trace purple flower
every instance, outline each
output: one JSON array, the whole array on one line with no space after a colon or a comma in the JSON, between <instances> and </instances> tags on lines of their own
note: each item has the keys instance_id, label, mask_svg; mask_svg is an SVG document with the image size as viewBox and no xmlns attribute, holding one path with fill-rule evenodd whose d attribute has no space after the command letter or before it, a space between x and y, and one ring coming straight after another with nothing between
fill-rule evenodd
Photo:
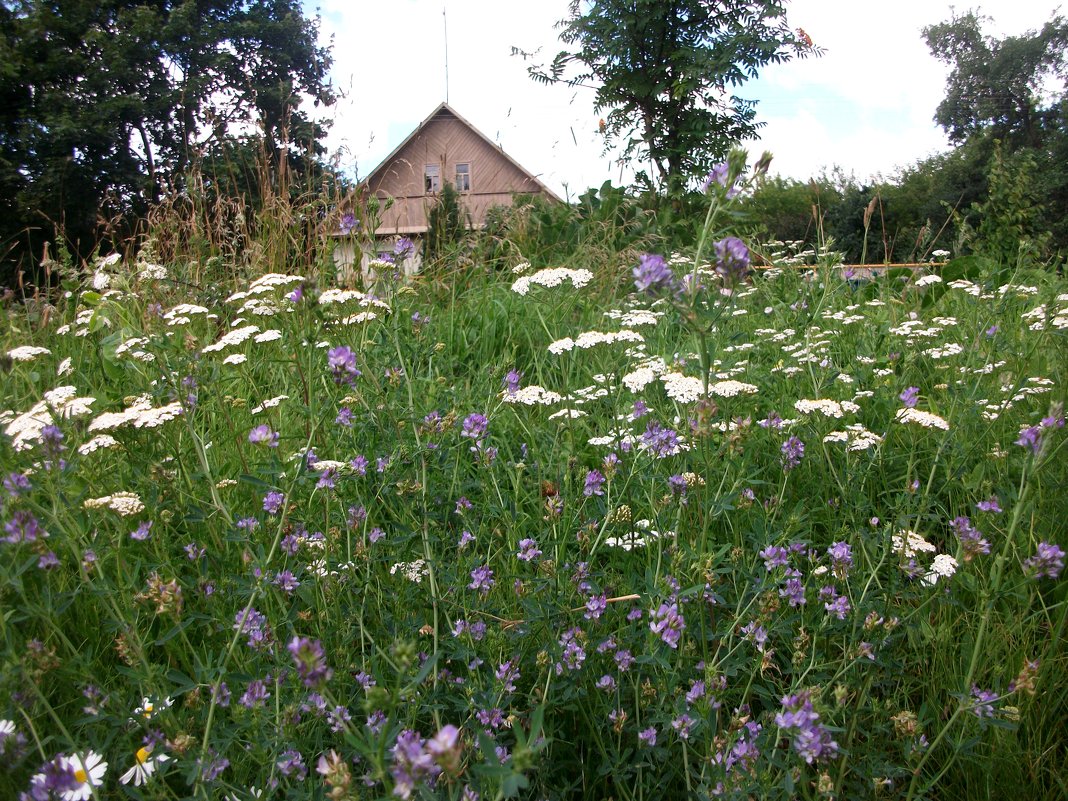
<instances>
[{"instance_id":1,"label":"purple flower","mask_svg":"<svg viewBox=\"0 0 1068 801\"><path fill-rule=\"evenodd\" d=\"M982 533L975 528L968 517L959 516L953 520L952 525L961 544L965 561L969 561L976 556L990 554L990 547L988 541L982 537Z\"/></svg>"},{"instance_id":2,"label":"purple flower","mask_svg":"<svg viewBox=\"0 0 1068 801\"><path fill-rule=\"evenodd\" d=\"M409 237L403 236L395 243L393 254L396 258L403 260L411 256L415 249L415 245Z\"/></svg>"},{"instance_id":3,"label":"purple flower","mask_svg":"<svg viewBox=\"0 0 1068 801\"><path fill-rule=\"evenodd\" d=\"M824 604L825 609L828 614L832 614L840 620L845 620L851 610L851 605L847 596L843 595L837 595L832 588L829 601Z\"/></svg>"},{"instance_id":4,"label":"purple flower","mask_svg":"<svg viewBox=\"0 0 1068 801\"><path fill-rule=\"evenodd\" d=\"M495 584L493 570L486 565L478 567L471 571L470 576L472 580L468 587L470 589L479 591L484 597Z\"/></svg>"},{"instance_id":5,"label":"purple flower","mask_svg":"<svg viewBox=\"0 0 1068 801\"><path fill-rule=\"evenodd\" d=\"M518 392L523 375L521 372L514 369L510 369L503 380L504 389L509 396L513 396Z\"/></svg>"},{"instance_id":6,"label":"purple flower","mask_svg":"<svg viewBox=\"0 0 1068 801\"><path fill-rule=\"evenodd\" d=\"M793 748L809 764L819 759L832 757L837 754L838 746L831 738L830 734L820 723L820 717L813 707L808 693L803 692L795 695L783 697L781 702L783 710L775 715L775 722L778 727L793 735Z\"/></svg>"},{"instance_id":7,"label":"purple flower","mask_svg":"<svg viewBox=\"0 0 1068 801\"><path fill-rule=\"evenodd\" d=\"M432 754L426 748L426 741L414 730L402 730L392 750L393 766L391 771L394 781L393 794L403 799L409 799L414 791L418 782L433 778L439 775L441 771Z\"/></svg>"},{"instance_id":8,"label":"purple flower","mask_svg":"<svg viewBox=\"0 0 1068 801\"><path fill-rule=\"evenodd\" d=\"M782 428L784 422L780 415L777 412L773 411L763 420L757 422L762 428L778 430Z\"/></svg>"},{"instance_id":9,"label":"purple flower","mask_svg":"<svg viewBox=\"0 0 1068 801\"><path fill-rule=\"evenodd\" d=\"M804 454L804 443L797 436L792 436L781 445L781 460L784 471L790 471L799 465Z\"/></svg>"},{"instance_id":10,"label":"purple flower","mask_svg":"<svg viewBox=\"0 0 1068 801\"><path fill-rule=\"evenodd\" d=\"M677 603L670 604L662 603L652 615L653 619L650 622L650 630L659 636L663 642L673 649L677 648L682 631L686 628L684 619L679 613Z\"/></svg>"},{"instance_id":11,"label":"purple flower","mask_svg":"<svg viewBox=\"0 0 1068 801\"><path fill-rule=\"evenodd\" d=\"M832 568L836 575L844 578L854 563L851 548L849 544L843 541L833 543L828 549L827 552L832 561Z\"/></svg>"},{"instance_id":12,"label":"purple flower","mask_svg":"<svg viewBox=\"0 0 1068 801\"><path fill-rule=\"evenodd\" d=\"M13 544L23 543L30 543L48 536L47 532L41 529L37 520L30 512L16 509L11 520L5 524L4 529L7 535L4 539L5 542Z\"/></svg>"},{"instance_id":13,"label":"purple flower","mask_svg":"<svg viewBox=\"0 0 1068 801\"><path fill-rule=\"evenodd\" d=\"M589 470L586 476L583 493L587 498L595 495L600 496L604 496L603 485L605 482L605 477L600 471L594 470Z\"/></svg>"},{"instance_id":14,"label":"purple flower","mask_svg":"<svg viewBox=\"0 0 1068 801\"><path fill-rule=\"evenodd\" d=\"M271 491L266 494L263 501L263 510L268 513L273 515L278 513L282 508L285 498L281 492Z\"/></svg>"},{"instance_id":15,"label":"purple flower","mask_svg":"<svg viewBox=\"0 0 1068 801\"><path fill-rule=\"evenodd\" d=\"M353 213L347 213L342 216L339 225L339 233L346 236L351 234L354 230L358 230L360 226L360 222Z\"/></svg>"},{"instance_id":16,"label":"purple flower","mask_svg":"<svg viewBox=\"0 0 1068 801\"><path fill-rule=\"evenodd\" d=\"M1025 575L1036 580L1043 577L1054 579L1058 578L1064 567L1065 551L1058 545L1042 541L1038 546L1035 554L1024 562L1023 566Z\"/></svg>"},{"instance_id":17,"label":"purple flower","mask_svg":"<svg viewBox=\"0 0 1068 801\"><path fill-rule=\"evenodd\" d=\"M617 685L615 680L610 674L604 674L595 684L596 688L609 692L614 691Z\"/></svg>"},{"instance_id":18,"label":"purple flower","mask_svg":"<svg viewBox=\"0 0 1068 801\"><path fill-rule=\"evenodd\" d=\"M205 555L206 549L194 542L184 545L184 550L188 559L191 561L195 561Z\"/></svg>"},{"instance_id":19,"label":"purple flower","mask_svg":"<svg viewBox=\"0 0 1068 801\"><path fill-rule=\"evenodd\" d=\"M240 699L240 703L247 708L252 709L263 706L265 702L270 696L264 681L257 679L250 682L245 692Z\"/></svg>"},{"instance_id":20,"label":"purple flower","mask_svg":"<svg viewBox=\"0 0 1068 801\"><path fill-rule=\"evenodd\" d=\"M786 581L782 589L779 590L779 596L788 600L790 607L797 607L805 604L806 602L804 585L798 577L790 577Z\"/></svg>"},{"instance_id":21,"label":"purple flower","mask_svg":"<svg viewBox=\"0 0 1068 801\"><path fill-rule=\"evenodd\" d=\"M688 740L690 732L696 721L687 714L683 713L678 717L671 721L671 725L681 740Z\"/></svg>"},{"instance_id":22,"label":"purple flower","mask_svg":"<svg viewBox=\"0 0 1068 801\"><path fill-rule=\"evenodd\" d=\"M736 237L730 236L714 244L714 249L716 260L716 271L721 277L730 281L737 281L744 277L750 264L750 256L748 248L742 240Z\"/></svg>"},{"instance_id":23,"label":"purple flower","mask_svg":"<svg viewBox=\"0 0 1068 801\"><path fill-rule=\"evenodd\" d=\"M4 479L3 485L8 494L12 498L18 497L22 493L29 490L31 486L30 482L27 476L21 473L15 472L11 472Z\"/></svg>"},{"instance_id":24,"label":"purple flower","mask_svg":"<svg viewBox=\"0 0 1068 801\"><path fill-rule=\"evenodd\" d=\"M651 748L655 746L657 741L657 732L655 727L651 726L641 731L638 736L640 742L644 745Z\"/></svg>"},{"instance_id":25,"label":"purple flower","mask_svg":"<svg viewBox=\"0 0 1068 801\"><path fill-rule=\"evenodd\" d=\"M991 691L983 690L973 684L971 695L973 702L972 712L980 719L987 718L992 718L994 715L994 705L998 700L998 694Z\"/></svg>"},{"instance_id":26,"label":"purple flower","mask_svg":"<svg viewBox=\"0 0 1068 801\"><path fill-rule=\"evenodd\" d=\"M675 277L662 256L648 253L640 256L638 265L633 270L633 274L637 291L649 294L656 294L661 290L671 290L675 283Z\"/></svg>"},{"instance_id":27,"label":"purple flower","mask_svg":"<svg viewBox=\"0 0 1068 801\"><path fill-rule=\"evenodd\" d=\"M607 608L607 600L605 594L591 596L586 603L586 610L584 614L585 619L595 620L600 618Z\"/></svg>"},{"instance_id":28,"label":"purple flower","mask_svg":"<svg viewBox=\"0 0 1068 801\"><path fill-rule=\"evenodd\" d=\"M153 524L153 521L143 521L133 532L129 533L131 538L138 541L145 541L150 535L150 530Z\"/></svg>"},{"instance_id":29,"label":"purple flower","mask_svg":"<svg viewBox=\"0 0 1068 801\"><path fill-rule=\"evenodd\" d=\"M622 672L627 672L636 660L628 649L620 649L615 654L613 658L618 669Z\"/></svg>"},{"instance_id":30,"label":"purple flower","mask_svg":"<svg viewBox=\"0 0 1068 801\"><path fill-rule=\"evenodd\" d=\"M530 538L525 538L519 542L519 551L517 554L517 558L523 561L530 562L534 560L542 554L542 551L538 549L536 541Z\"/></svg>"},{"instance_id":31,"label":"purple flower","mask_svg":"<svg viewBox=\"0 0 1068 801\"><path fill-rule=\"evenodd\" d=\"M347 406L343 406L339 410L335 419L335 424L348 428L352 426L354 422L354 415L351 409Z\"/></svg>"},{"instance_id":32,"label":"purple flower","mask_svg":"<svg viewBox=\"0 0 1068 801\"><path fill-rule=\"evenodd\" d=\"M1029 448L1035 456L1040 452L1042 443L1041 430L1040 426L1031 426L1020 431L1019 437L1014 443L1028 449Z\"/></svg>"},{"instance_id":33,"label":"purple flower","mask_svg":"<svg viewBox=\"0 0 1068 801\"><path fill-rule=\"evenodd\" d=\"M247 614L243 611L239 611L235 617L234 629L248 636L247 645L255 649L264 649L270 646L271 640L271 632L265 616L252 607L247 610Z\"/></svg>"},{"instance_id":34,"label":"purple flower","mask_svg":"<svg viewBox=\"0 0 1068 801\"><path fill-rule=\"evenodd\" d=\"M265 444L271 447L278 447L280 434L271 430L267 424L262 424L253 428L248 435L248 441L253 444Z\"/></svg>"},{"instance_id":35,"label":"purple flower","mask_svg":"<svg viewBox=\"0 0 1068 801\"><path fill-rule=\"evenodd\" d=\"M54 551L48 550L41 555L38 560L38 568L44 570L51 569L60 566L60 562Z\"/></svg>"},{"instance_id":36,"label":"purple flower","mask_svg":"<svg viewBox=\"0 0 1068 801\"><path fill-rule=\"evenodd\" d=\"M702 680L691 680L691 686L685 696L687 705L692 705L705 696L706 692L706 683Z\"/></svg>"},{"instance_id":37,"label":"purple flower","mask_svg":"<svg viewBox=\"0 0 1068 801\"><path fill-rule=\"evenodd\" d=\"M650 412L650 410L644 402L640 400L636 400L634 403L631 415L633 420L638 420Z\"/></svg>"},{"instance_id":38,"label":"purple flower","mask_svg":"<svg viewBox=\"0 0 1068 801\"><path fill-rule=\"evenodd\" d=\"M641 436L642 446L657 458L663 458L677 454L681 448L677 432L663 427L657 421L653 421L648 424L646 431Z\"/></svg>"},{"instance_id":39,"label":"purple flower","mask_svg":"<svg viewBox=\"0 0 1068 801\"><path fill-rule=\"evenodd\" d=\"M317 688L332 677L333 671L327 666L325 653L320 641L304 637L295 636L286 647L295 662L298 675L306 686L312 688Z\"/></svg>"},{"instance_id":40,"label":"purple flower","mask_svg":"<svg viewBox=\"0 0 1068 801\"><path fill-rule=\"evenodd\" d=\"M898 397L906 408L915 408L918 402L919 396L919 388L914 386L910 386L903 391Z\"/></svg>"},{"instance_id":41,"label":"purple flower","mask_svg":"<svg viewBox=\"0 0 1068 801\"><path fill-rule=\"evenodd\" d=\"M295 777L297 781L303 781L307 775L307 769L299 752L293 749L289 749L282 754L280 759L276 764L280 772L287 777Z\"/></svg>"},{"instance_id":42,"label":"purple flower","mask_svg":"<svg viewBox=\"0 0 1068 801\"><path fill-rule=\"evenodd\" d=\"M752 621L741 629L744 639L748 640L753 642L759 652L764 653L768 636L767 631L755 621Z\"/></svg>"},{"instance_id":43,"label":"purple flower","mask_svg":"<svg viewBox=\"0 0 1068 801\"><path fill-rule=\"evenodd\" d=\"M246 531L249 533L253 532L258 527L258 522L255 518L249 517L240 519L235 524L236 528Z\"/></svg>"},{"instance_id":44,"label":"purple flower","mask_svg":"<svg viewBox=\"0 0 1068 801\"><path fill-rule=\"evenodd\" d=\"M464 549L471 542L475 541L476 538L471 533L471 532L465 529L461 531L461 536L458 542L459 549Z\"/></svg>"},{"instance_id":45,"label":"purple flower","mask_svg":"<svg viewBox=\"0 0 1068 801\"><path fill-rule=\"evenodd\" d=\"M328 365L331 369L335 382L339 384L344 383L352 385L355 378L362 374L356 366L356 354L347 346L339 346L329 350L327 355L328 359Z\"/></svg>"},{"instance_id":46,"label":"purple flower","mask_svg":"<svg viewBox=\"0 0 1068 801\"><path fill-rule=\"evenodd\" d=\"M477 413L472 413L465 418L462 424L461 436L476 440L480 440L486 432L488 428L488 420L484 415Z\"/></svg>"},{"instance_id":47,"label":"purple flower","mask_svg":"<svg viewBox=\"0 0 1068 801\"><path fill-rule=\"evenodd\" d=\"M987 500L978 502L976 505L977 510L990 513L1001 513L1003 511L999 505L998 497L993 496Z\"/></svg>"},{"instance_id":48,"label":"purple flower","mask_svg":"<svg viewBox=\"0 0 1068 801\"><path fill-rule=\"evenodd\" d=\"M763 559L767 571L770 572L780 567L788 567L789 563L789 550L780 546L769 545L757 555Z\"/></svg>"}]
</instances>

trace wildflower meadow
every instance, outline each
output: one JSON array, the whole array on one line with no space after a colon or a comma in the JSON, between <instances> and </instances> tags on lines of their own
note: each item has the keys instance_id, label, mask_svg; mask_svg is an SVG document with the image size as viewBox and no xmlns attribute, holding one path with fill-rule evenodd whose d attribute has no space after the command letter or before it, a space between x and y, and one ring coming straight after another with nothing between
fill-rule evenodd
<instances>
[{"instance_id":1,"label":"wildflower meadow","mask_svg":"<svg viewBox=\"0 0 1068 801\"><path fill-rule=\"evenodd\" d=\"M7 296L0 319L0 798L23 799L564 799L949 799L1068 796L1067 584L1068 474L1064 404L1068 373L1068 288L1054 272L956 258L921 270L849 274L827 253L806 269L778 264L775 247L747 239L730 210L755 175L735 158L709 176L701 233L689 249L582 253L549 264L511 250L503 266L472 263L444 277L393 278L388 258L378 261L374 285L347 285L326 267L253 259L196 279L189 264L112 255L45 295Z\"/></svg>"}]
</instances>

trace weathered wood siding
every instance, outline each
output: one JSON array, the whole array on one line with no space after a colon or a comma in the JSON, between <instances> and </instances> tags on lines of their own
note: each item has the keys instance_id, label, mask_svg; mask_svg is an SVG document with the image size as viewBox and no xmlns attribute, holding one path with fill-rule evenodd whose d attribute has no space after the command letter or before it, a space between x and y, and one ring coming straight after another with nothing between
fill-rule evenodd
<instances>
[{"instance_id":1,"label":"weathered wood siding","mask_svg":"<svg viewBox=\"0 0 1068 801\"><path fill-rule=\"evenodd\" d=\"M541 194L542 187L487 140L443 107L438 113L422 125L389 163L377 169L369 180L368 189L380 199L394 198L393 206L382 214L381 223L375 233L379 235L424 233L427 228L427 213L436 199L425 192L425 166L431 164L439 165L441 186L447 182L455 184L455 169L457 162L470 164L470 191L460 193L462 205L476 228L484 223L487 210L494 205L510 205L513 193Z\"/></svg>"}]
</instances>

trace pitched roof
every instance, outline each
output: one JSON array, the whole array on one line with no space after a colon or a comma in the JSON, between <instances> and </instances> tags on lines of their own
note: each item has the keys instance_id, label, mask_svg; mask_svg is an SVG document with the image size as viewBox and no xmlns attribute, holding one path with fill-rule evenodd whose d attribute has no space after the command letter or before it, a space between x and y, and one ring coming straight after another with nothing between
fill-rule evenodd
<instances>
[{"instance_id":1,"label":"pitched roof","mask_svg":"<svg viewBox=\"0 0 1068 801\"><path fill-rule=\"evenodd\" d=\"M564 202L560 197L503 150L503 146L493 141L457 112L447 102L442 102L378 165L360 183L364 185L368 185L393 162L395 158L424 127L443 112L447 112L468 128L532 181L544 192L552 198L560 202Z\"/></svg>"}]
</instances>

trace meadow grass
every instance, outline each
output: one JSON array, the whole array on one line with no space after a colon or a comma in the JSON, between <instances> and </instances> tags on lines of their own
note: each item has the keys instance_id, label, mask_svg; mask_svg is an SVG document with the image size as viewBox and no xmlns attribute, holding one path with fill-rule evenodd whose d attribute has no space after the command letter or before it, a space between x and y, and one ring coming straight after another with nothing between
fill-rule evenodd
<instances>
[{"instance_id":1,"label":"meadow grass","mask_svg":"<svg viewBox=\"0 0 1068 801\"><path fill-rule=\"evenodd\" d=\"M1063 549L1068 543L1068 494L1063 406L1067 366L1068 291L1044 272L980 272L965 259L929 273L848 281L833 266L755 271L746 281L711 212L701 258L607 257L493 270L474 265L460 279L340 290L318 271L242 268L230 284L175 280L190 265L111 262L43 307L9 300L0 322L2 459L0 795L5 798L605 798L930 798L1065 797L1068 717ZM730 205L726 183L711 186L711 204Z\"/></svg>"}]
</instances>

